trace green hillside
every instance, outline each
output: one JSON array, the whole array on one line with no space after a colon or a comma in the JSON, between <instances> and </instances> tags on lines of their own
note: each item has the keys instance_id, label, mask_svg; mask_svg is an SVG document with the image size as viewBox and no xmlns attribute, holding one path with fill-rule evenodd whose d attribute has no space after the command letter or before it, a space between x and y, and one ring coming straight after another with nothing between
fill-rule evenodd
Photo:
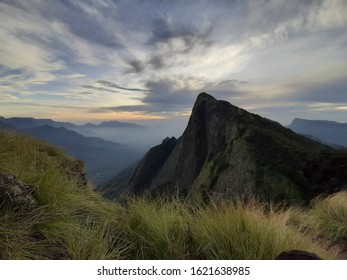
<instances>
[{"instance_id":1,"label":"green hillside","mask_svg":"<svg viewBox=\"0 0 347 280\"><path fill-rule=\"evenodd\" d=\"M200 201L193 202L176 197L152 199L144 197L127 198L123 205L105 200L91 190L91 186L86 183L82 169L82 163L67 156L60 150L28 136L0 131L0 175L3 179L11 174L26 185L27 191L19 194L11 194L10 187L0 180L0 259L273 259L283 251L295 249L311 251L325 259L343 258L341 251L347 237L347 192L341 192L323 199L316 199L310 208L304 209L283 207L260 203L254 200L232 202L212 197L208 205Z\"/></svg>"}]
</instances>

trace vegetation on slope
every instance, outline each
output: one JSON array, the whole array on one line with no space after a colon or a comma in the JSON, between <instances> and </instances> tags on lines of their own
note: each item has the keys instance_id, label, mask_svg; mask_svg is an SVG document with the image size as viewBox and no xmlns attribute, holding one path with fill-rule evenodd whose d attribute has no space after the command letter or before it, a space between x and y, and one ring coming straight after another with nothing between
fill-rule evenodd
<instances>
[{"instance_id":1,"label":"vegetation on slope","mask_svg":"<svg viewBox=\"0 0 347 280\"><path fill-rule=\"evenodd\" d=\"M88 188L84 190L78 187L78 177L68 176L73 159L69 158L60 150L47 145L40 141L24 136L0 131L0 172L14 174L22 181L37 188L35 198L38 203L38 207L31 211L25 211L11 207L7 204L0 203L0 258L6 259L105 259L120 258L124 250L123 245L115 242L118 235L117 210L117 205L102 201L100 197Z\"/></svg>"},{"instance_id":2,"label":"vegetation on slope","mask_svg":"<svg viewBox=\"0 0 347 280\"><path fill-rule=\"evenodd\" d=\"M326 259L338 258L339 247L331 246L331 242L346 240L346 193L342 192L331 197L315 200L311 210L302 210L294 208L281 208L251 200L246 202L211 199L208 205L202 203L196 203L176 197L167 198L131 197L122 204L105 201L89 188L80 188L77 176L71 176L71 166L75 161L65 155L62 151L29 137L0 131L0 172L13 174L27 184L35 186L35 198L39 206L29 211L14 207L0 200L0 259L273 259L282 251L294 249L311 251Z\"/></svg>"}]
</instances>

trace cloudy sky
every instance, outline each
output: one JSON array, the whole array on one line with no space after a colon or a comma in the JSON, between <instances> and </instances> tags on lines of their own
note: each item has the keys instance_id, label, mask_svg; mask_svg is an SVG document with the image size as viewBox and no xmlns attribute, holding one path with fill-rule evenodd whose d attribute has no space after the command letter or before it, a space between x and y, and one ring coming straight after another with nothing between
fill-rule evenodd
<instances>
[{"instance_id":1,"label":"cloudy sky","mask_svg":"<svg viewBox=\"0 0 347 280\"><path fill-rule=\"evenodd\" d=\"M347 122L347 0L277 0L173 1L59 0L0 0L0 115L7 117L19 116L47 117L59 120L71 120L76 122L110 120L131 120L135 122L146 120L187 120L198 92L204 91L250 111L286 124L296 117L333 120Z\"/></svg>"}]
</instances>

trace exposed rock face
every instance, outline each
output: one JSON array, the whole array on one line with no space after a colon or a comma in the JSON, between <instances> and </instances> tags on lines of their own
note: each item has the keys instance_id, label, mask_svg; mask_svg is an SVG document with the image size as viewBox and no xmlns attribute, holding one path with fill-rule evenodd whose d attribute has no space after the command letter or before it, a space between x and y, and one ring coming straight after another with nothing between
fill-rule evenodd
<instances>
[{"instance_id":1,"label":"exposed rock face","mask_svg":"<svg viewBox=\"0 0 347 280\"><path fill-rule=\"evenodd\" d=\"M315 254L310 252L297 250L290 250L292 251L283 252L278 256L274 259L277 260L323 260Z\"/></svg>"},{"instance_id":2,"label":"exposed rock face","mask_svg":"<svg viewBox=\"0 0 347 280\"><path fill-rule=\"evenodd\" d=\"M37 208L37 202L33 196L35 189L31 186L27 185L20 181L14 176L9 174L0 173L0 206L10 205L19 209L24 210L31 210Z\"/></svg>"},{"instance_id":3,"label":"exposed rock face","mask_svg":"<svg viewBox=\"0 0 347 280\"><path fill-rule=\"evenodd\" d=\"M173 137L171 138L167 138L163 140L162 144L154 147L149 150L144 157L140 162L136 168L134 173L130 181L131 186L132 184L132 189L134 193L138 193L149 185L153 179L158 173L177 143L177 139Z\"/></svg>"},{"instance_id":4,"label":"exposed rock face","mask_svg":"<svg viewBox=\"0 0 347 280\"><path fill-rule=\"evenodd\" d=\"M170 188L177 188L183 193L196 190L204 194L208 194L212 192L227 193L233 196L247 196L251 194L255 194L266 200L278 201L283 200L299 200L306 199L325 191L330 191L325 185L331 179L323 174L318 180L312 167L320 164L316 156L323 152L330 158L333 149L305 137L299 135L275 122L250 113L225 101L219 101L205 93L201 93L196 100L188 125L182 136L176 141L164 143L151 149L141 161L131 179L128 190L139 193L145 190L154 191ZM341 170L334 173L334 177L338 178L338 186L347 185L347 173ZM340 165L345 166L347 159L347 155L341 155ZM311 182L315 182L315 189L311 187Z\"/></svg>"}]
</instances>

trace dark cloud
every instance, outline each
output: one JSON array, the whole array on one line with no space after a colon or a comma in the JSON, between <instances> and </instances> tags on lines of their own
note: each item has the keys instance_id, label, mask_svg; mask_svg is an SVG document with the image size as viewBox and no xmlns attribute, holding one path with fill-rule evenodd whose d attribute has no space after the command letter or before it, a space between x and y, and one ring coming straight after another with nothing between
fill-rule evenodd
<instances>
[{"instance_id":1,"label":"dark cloud","mask_svg":"<svg viewBox=\"0 0 347 280\"><path fill-rule=\"evenodd\" d=\"M149 64L155 69L160 69L164 67L165 65L164 58L162 56L158 55L154 55L154 57L153 55L149 61Z\"/></svg>"},{"instance_id":2,"label":"dark cloud","mask_svg":"<svg viewBox=\"0 0 347 280\"><path fill-rule=\"evenodd\" d=\"M78 6L78 2L66 0L68 1L58 1L60 2L50 1L41 5L43 14L52 20L58 19L67 24L69 28L75 35L80 37L89 42L111 48L122 48L124 47L117 38L117 34L113 33L102 25L107 23L106 18L113 13L112 12L116 13L117 10L110 11L110 9L99 4L95 1L85 1ZM82 9L82 4L92 11L99 12L105 20L98 19L90 14L86 14L86 10Z\"/></svg>"},{"instance_id":3,"label":"dark cloud","mask_svg":"<svg viewBox=\"0 0 347 280\"><path fill-rule=\"evenodd\" d=\"M119 91L116 91L111 89L98 87L89 85L83 85L80 87L87 89L89 89L97 91L111 92L115 93L119 93Z\"/></svg>"},{"instance_id":4,"label":"dark cloud","mask_svg":"<svg viewBox=\"0 0 347 280\"><path fill-rule=\"evenodd\" d=\"M187 86L182 86L189 81L193 77L176 77L176 79L163 79L155 81L147 81L146 86L148 89L140 100L144 104L140 105L106 107L100 108L101 111L114 111L141 112L149 114L153 112L157 113L162 112L182 112L191 109L196 99L198 93L202 91L206 91L214 95L218 99L230 100L232 97L244 95L245 91L241 89L244 81L236 80L237 79L221 81L214 86L207 83L203 88L195 90ZM108 85L113 84L103 80L103 84ZM177 83L179 79L181 83ZM179 87L178 84L182 84Z\"/></svg>"},{"instance_id":5,"label":"dark cloud","mask_svg":"<svg viewBox=\"0 0 347 280\"><path fill-rule=\"evenodd\" d=\"M184 105L193 104L195 99L195 95L190 89L186 88L175 89L176 81L172 80L164 80L155 81L150 81L145 84L149 88L149 92L145 94L147 95L141 100L145 103L150 104L160 104L164 105L169 106L173 104L178 105Z\"/></svg>"},{"instance_id":6,"label":"dark cloud","mask_svg":"<svg viewBox=\"0 0 347 280\"><path fill-rule=\"evenodd\" d=\"M92 43L112 48L122 48L123 46L118 39L116 34L112 33L110 29L106 28L102 25L107 23L107 18L114 17L114 13L118 13L115 7L110 8L102 5L96 1L89 0L81 2L71 0L59 1L21 1L16 0L8 2L13 5L23 10L30 12L34 11L40 14L51 22L56 21L64 22L75 35L82 38L87 41ZM93 11L96 16L97 13L102 14L102 17L97 18L93 15ZM90 13L87 12L89 9Z\"/></svg>"},{"instance_id":7,"label":"dark cloud","mask_svg":"<svg viewBox=\"0 0 347 280\"><path fill-rule=\"evenodd\" d=\"M207 46L212 44L212 42L208 40L208 37L212 31L214 25L210 24L206 29L201 30L192 24L187 22L183 23L182 21L174 22L169 21L167 18L157 18L152 20L151 38L149 39L148 44L153 45L160 43L166 43L175 38L180 38L184 42L185 46L181 52L188 52L198 43L202 44Z\"/></svg>"},{"instance_id":8,"label":"dark cloud","mask_svg":"<svg viewBox=\"0 0 347 280\"><path fill-rule=\"evenodd\" d=\"M24 73L24 71L20 69L9 69L1 65L0 66L0 78L3 78L9 76L19 75L23 75Z\"/></svg>"},{"instance_id":9,"label":"dark cloud","mask_svg":"<svg viewBox=\"0 0 347 280\"><path fill-rule=\"evenodd\" d=\"M196 98L198 92L195 92L188 88L175 89L176 84L176 80L161 80L153 82L149 80L146 84L148 91L146 92L144 97L139 100L144 104L140 105L122 106L107 107L99 108L93 111L93 113L99 112L110 111L115 111L119 112L123 111L128 112L142 112L147 114L165 112L180 112L184 110L190 109L193 105Z\"/></svg>"},{"instance_id":10,"label":"dark cloud","mask_svg":"<svg viewBox=\"0 0 347 280\"><path fill-rule=\"evenodd\" d=\"M194 37L195 36L197 32L194 28L181 25L174 26L165 18L157 18L152 21L152 37L149 42L151 44L155 44L159 42L166 42L171 39L174 38L180 37L184 38L188 41L190 37Z\"/></svg>"},{"instance_id":11,"label":"dark cloud","mask_svg":"<svg viewBox=\"0 0 347 280\"><path fill-rule=\"evenodd\" d=\"M131 70L127 72L130 73L128 72L132 73L130 72L140 73L144 71L145 69L145 67L141 61L136 59L132 59L134 60L128 60L127 62L131 69Z\"/></svg>"},{"instance_id":12,"label":"dark cloud","mask_svg":"<svg viewBox=\"0 0 347 280\"><path fill-rule=\"evenodd\" d=\"M103 80L98 80L97 83L104 86L114 88L130 91L146 92L149 90L145 89L137 88L133 88L123 87L111 82Z\"/></svg>"}]
</instances>

